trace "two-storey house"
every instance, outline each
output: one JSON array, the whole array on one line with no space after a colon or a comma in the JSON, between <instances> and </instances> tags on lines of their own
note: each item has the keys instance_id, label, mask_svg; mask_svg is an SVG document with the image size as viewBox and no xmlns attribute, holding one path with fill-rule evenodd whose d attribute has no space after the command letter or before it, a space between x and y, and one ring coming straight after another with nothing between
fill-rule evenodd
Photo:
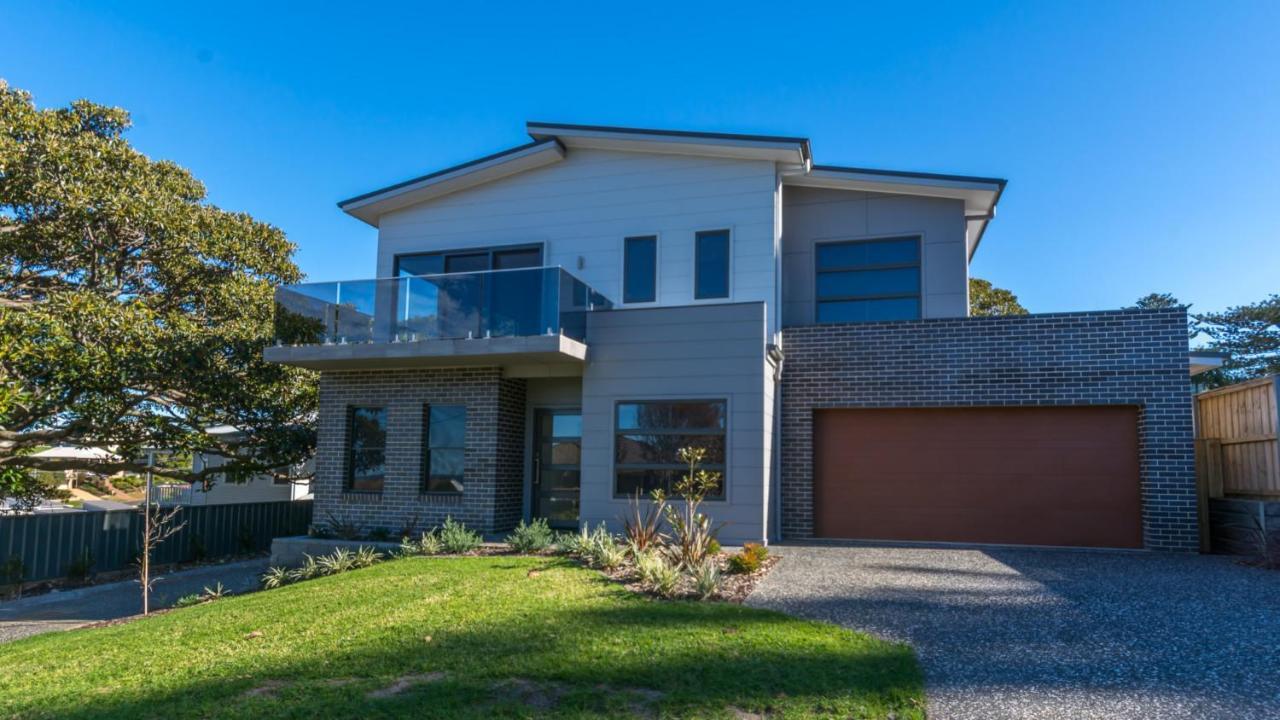
<instances>
[{"instance_id":1,"label":"two-storey house","mask_svg":"<svg viewBox=\"0 0 1280 720\"><path fill-rule=\"evenodd\" d=\"M629 496L671 486L684 470L678 449L699 446L722 481L706 506L728 542L810 538L941 541L1192 549L1197 537L1185 312L1181 310L1088 312L1007 317L969 317L968 270L1005 187L1005 180L819 165L804 138L529 123L530 143L343 201L339 208L378 229L378 260L371 279L289 286L278 291L278 345L266 351L269 360L320 370L319 443L314 488L318 518L332 513L370 529L437 524L448 515L495 535L526 518L545 517L560 528L605 522L619 530Z\"/></svg>"}]
</instances>

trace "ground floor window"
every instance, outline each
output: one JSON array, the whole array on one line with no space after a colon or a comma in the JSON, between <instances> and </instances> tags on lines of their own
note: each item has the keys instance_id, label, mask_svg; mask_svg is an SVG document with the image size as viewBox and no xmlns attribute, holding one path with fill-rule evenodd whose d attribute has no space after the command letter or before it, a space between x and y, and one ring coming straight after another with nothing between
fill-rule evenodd
<instances>
[{"instance_id":1,"label":"ground floor window","mask_svg":"<svg viewBox=\"0 0 1280 720\"><path fill-rule=\"evenodd\" d=\"M431 405L426 408L425 429L425 455L424 462L425 474L423 490L429 493L461 493L464 489L466 418L466 406L448 405Z\"/></svg>"},{"instance_id":2,"label":"ground floor window","mask_svg":"<svg viewBox=\"0 0 1280 720\"><path fill-rule=\"evenodd\" d=\"M385 483L387 413L384 407L352 407L349 416L347 479L346 490L357 492L381 492Z\"/></svg>"},{"instance_id":3,"label":"ground floor window","mask_svg":"<svg viewBox=\"0 0 1280 720\"><path fill-rule=\"evenodd\" d=\"M671 493L672 486L687 472L687 466L679 459L679 449L686 447L700 447L706 450L704 469L720 474L721 481L717 490L708 497L723 500L726 482L726 402L722 400L702 401L623 401L617 405L615 424L615 496L622 497L633 495L637 490L645 494L659 488Z\"/></svg>"}]
</instances>

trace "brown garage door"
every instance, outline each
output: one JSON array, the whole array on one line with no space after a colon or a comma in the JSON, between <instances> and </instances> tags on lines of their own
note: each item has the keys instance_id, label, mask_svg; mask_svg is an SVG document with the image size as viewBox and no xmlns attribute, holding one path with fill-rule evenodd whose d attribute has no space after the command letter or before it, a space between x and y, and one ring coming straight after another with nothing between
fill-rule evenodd
<instances>
[{"instance_id":1,"label":"brown garage door","mask_svg":"<svg viewBox=\"0 0 1280 720\"><path fill-rule=\"evenodd\" d=\"M815 525L819 537L839 538L1110 547L1141 547L1141 507L1137 445L1137 409L1132 407L1047 407L1043 408L1008 408L825 410L815 412Z\"/></svg>"}]
</instances>

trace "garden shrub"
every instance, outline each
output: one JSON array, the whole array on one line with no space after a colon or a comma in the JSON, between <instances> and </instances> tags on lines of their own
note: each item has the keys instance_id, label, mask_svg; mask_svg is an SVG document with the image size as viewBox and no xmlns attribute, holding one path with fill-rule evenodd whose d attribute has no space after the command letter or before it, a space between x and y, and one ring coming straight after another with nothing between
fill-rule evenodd
<instances>
[{"instance_id":1,"label":"garden shrub","mask_svg":"<svg viewBox=\"0 0 1280 720\"><path fill-rule=\"evenodd\" d=\"M418 540L406 538L401 541L400 550L400 555L439 555L443 550L443 546L437 531L433 529L422 533Z\"/></svg>"},{"instance_id":2,"label":"garden shrub","mask_svg":"<svg viewBox=\"0 0 1280 720\"><path fill-rule=\"evenodd\" d=\"M721 579L721 573L719 564L715 558L708 557L692 569L690 573L694 583L695 590L699 598L704 600L709 598L719 590Z\"/></svg>"},{"instance_id":3,"label":"garden shrub","mask_svg":"<svg viewBox=\"0 0 1280 720\"><path fill-rule=\"evenodd\" d=\"M745 543L742 551L729 558L729 567L732 572L742 574L749 574L759 570L768 556L768 549L759 543Z\"/></svg>"},{"instance_id":4,"label":"garden shrub","mask_svg":"<svg viewBox=\"0 0 1280 720\"><path fill-rule=\"evenodd\" d=\"M507 544L515 551L521 553L533 553L543 551L554 542L554 535L545 518L539 518L528 524L522 520L506 539Z\"/></svg>"},{"instance_id":5,"label":"garden shrub","mask_svg":"<svg viewBox=\"0 0 1280 720\"><path fill-rule=\"evenodd\" d=\"M474 551L480 546L482 539L479 534L469 529L462 523L454 521L451 516L447 516L444 525L440 528L439 536L444 552L450 554L464 554Z\"/></svg>"}]
</instances>

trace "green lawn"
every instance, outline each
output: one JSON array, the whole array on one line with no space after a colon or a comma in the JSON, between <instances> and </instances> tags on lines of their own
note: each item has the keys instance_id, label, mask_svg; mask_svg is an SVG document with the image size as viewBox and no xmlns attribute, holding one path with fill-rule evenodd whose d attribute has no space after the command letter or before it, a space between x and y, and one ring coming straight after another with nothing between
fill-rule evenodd
<instances>
[{"instance_id":1,"label":"green lawn","mask_svg":"<svg viewBox=\"0 0 1280 720\"><path fill-rule=\"evenodd\" d=\"M496 557L410 558L256 594L230 598L118 626L48 634L0 646L0 717L70 718L351 717L737 717L739 711L787 717L923 718L922 680L911 649L828 625L723 603L661 602L634 595L589 570L559 558Z\"/></svg>"}]
</instances>

